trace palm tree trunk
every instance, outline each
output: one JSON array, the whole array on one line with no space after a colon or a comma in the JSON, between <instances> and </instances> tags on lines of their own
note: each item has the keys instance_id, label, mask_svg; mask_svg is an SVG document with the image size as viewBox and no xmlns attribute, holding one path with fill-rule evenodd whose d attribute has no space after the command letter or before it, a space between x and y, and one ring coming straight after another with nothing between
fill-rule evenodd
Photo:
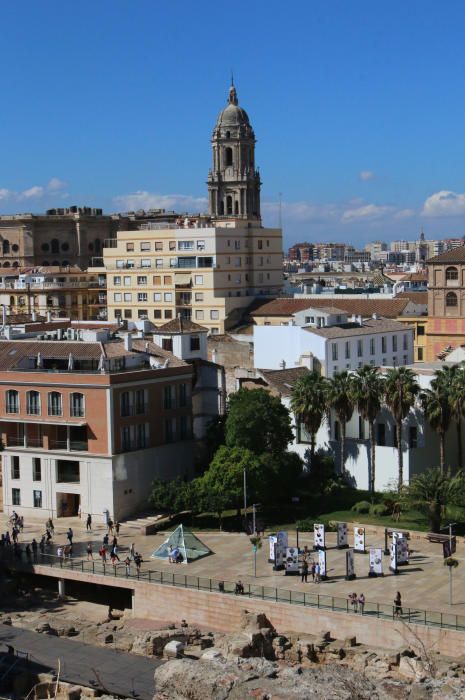
<instances>
[{"instance_id":1,"label":"palm tree trunk","mask_svg":"<svg viewBox=\"0 0 465 700\"><path fill-rule=\"evenodd\" d=\"M397 422L396 426L397 428L397 438L398 460L398 490L399 492L403 484L403 462L402 439L402 420Z\"/></svg>"},{"instance_id":2,"label":"palm tree trunk","mask_svg":"<svg viewBox=\"0 0 465 700\"><path fill-rule=\"evenodd\" d=\"M312 432L311 436L310 447L310 452L311 468L313 468L313 464L315 452L315 447L316 443L315 436Z\"/></svg>"},{"instance_id":3,"label":"palm tree trunk","mask_svg":"<svg viewBox=\"0 0 465 700\"><path fill-rule=\"evenodd\" d=\"M345 471L345 452L346 430L346 421L341 421L341 440L340 463L340 470L341 476Z\"/></svg>"},{"instance_id":4,"label":"palm tree trunk","mask_svg":"<svg viewBox=\"0 0 465 700\"><path fill-rule=\"evenodd\" d=\"M371 455L371 467L370 482L369 489L373 495L375 491L375 454L376 450L375 437L375 426L374 422L370 422L369 425L370 445Z\"/></svg>"},{"instance_id":5,"label":"palm tree trunk","mask_svg":"<svg viewBox=\"0 0 465 700\"><path fill-rule=\"evenodd\" d=\"M442 475L444 473L445 463L445 433L443 430L440 434L440 469Z\"/></svg>"},{"instance_id":6,"label":"palm tree trunk","mask_svg":"<svg viewBox=\"0 0 465 700\"><path fill-rule=\"evenodd\" d=\"M463 449L462 444L461 421L461 417L456 421L457 439L458 461L459 470L462 470L463 462Z\"/></svg>"}]
</instances>

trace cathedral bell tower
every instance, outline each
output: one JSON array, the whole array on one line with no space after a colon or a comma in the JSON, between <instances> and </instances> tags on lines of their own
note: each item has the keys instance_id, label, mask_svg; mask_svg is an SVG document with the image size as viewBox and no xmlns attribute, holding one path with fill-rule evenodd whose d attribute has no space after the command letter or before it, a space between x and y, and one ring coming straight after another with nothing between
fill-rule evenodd
<instances>
[{"instance_id":1,"label":"cathedral bell tower","mask_svg":"<svg viewBox=\"0 0 465 700\"><path fill-rule=\"evenodd\" d=\"M246 112L239 106L235 86L231 84L226 108L219 114L212 138L213 164L208 176L209 214L216 219L240 219L260 221L260 177L255 165L255 135Z\"/></svg>"}]
</instances>

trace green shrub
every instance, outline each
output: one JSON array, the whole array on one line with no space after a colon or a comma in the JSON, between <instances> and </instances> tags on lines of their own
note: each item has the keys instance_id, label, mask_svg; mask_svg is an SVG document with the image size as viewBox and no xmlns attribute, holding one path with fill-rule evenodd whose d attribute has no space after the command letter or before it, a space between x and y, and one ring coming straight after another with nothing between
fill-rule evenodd
<instances>
[{"instance_id":1,"label":"green shrub","mask_svg":"<svg viewBox=\"0 0 465 700\"><path fill-rule=\"evenodd\" d=\"M366 501L359 501L353 505L351 510L356 513L361 514L368 514L370 511L371 506L370 502Z\"/></svg>"},{"instance_id":2,"label":"green shrub","mask_svg":"<svg viewBox=\"0 0 465 700\"><path fill-rule=\"evenodd\" d=\"M383 503L379 503L371 506L369 511L371 515L376 516L382 516L389 515L391 511L387 505Z\"/></svg>"},{"instance_id":3,"label":"green shrub","mask_svg":"<svg viewBox=\"0 0 465 700\"><path fill-rule=\"evenodd\" d=\"M305 518L307 519L302 519L297 521L296 523L296 527L298 528L300 532L313 532L314 524L315 520L310 518Z\"/></svg>"}]
</instances>

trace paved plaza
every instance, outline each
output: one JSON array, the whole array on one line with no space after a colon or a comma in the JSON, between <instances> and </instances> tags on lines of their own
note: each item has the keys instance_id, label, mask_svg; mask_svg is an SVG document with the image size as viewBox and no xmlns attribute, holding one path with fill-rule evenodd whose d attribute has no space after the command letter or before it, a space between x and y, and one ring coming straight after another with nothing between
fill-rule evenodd
<instances>
[{"instance_id":1,"label":"paved plaza","mask_svg":"<svg viewBox=\"0 0 465 700\"><path fill-rule=\"evenodd\" d=\"M398 576L389 571L389 556L383 557L384 577L368 578L368 554L355 554L355 568L357 579L351 582L345 581L345 550L336 549L336 533L327 533L327 571L329 579L318 584L301 582L300 576L286 576L283 571L274 572L268 561L268 539L264 537L262 549L257 552L257 578L254 577L254 558L249 538L244 534L198 531L197 535L214 553L187 566L150 558L151 553L167 538L167 534L143 535L133 526L123 523L118 538L119 555L121 559L120 568L124 570L123 561L132 542L143 557L142 569L158 570L233 582L240 578L244 583L346 598L350 592L363 593L369 602L391 605L397 591L402 593L403 607L465 615L465 544L462 538L457 538L457 551L455 555L460 565L453 572L453 605L449 606L449 571L443 564L442 545L429 543L423 535L411 538L410 547L413 552L408 566L400 567ZM58 544L66 544L66 531L70 525L74 533L73 559L87 558L86 549L88 542L92 542L95 560L99 559L98 552L106 529L102 522L93 524L92 532L87 535L84 518L56 519L53 545L46 552L55 555ZM19 540L23 545L34 537L39 540L45 529L43 521L27 521ZM384 536L372 534L367 530L366 547L384 547ZM299 546L307 545L312 549L313 533L300 533ZM0 530L7 531L7 517L3 513L0 520ZM289 533L289 546L296 545L295 532Z\"/></svg>"}]
</instances>

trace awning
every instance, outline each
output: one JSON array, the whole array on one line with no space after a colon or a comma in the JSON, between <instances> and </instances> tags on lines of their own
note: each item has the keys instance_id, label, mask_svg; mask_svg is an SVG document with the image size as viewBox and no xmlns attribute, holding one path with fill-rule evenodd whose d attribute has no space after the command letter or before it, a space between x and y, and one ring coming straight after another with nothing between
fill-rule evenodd
<instances>
[{"instance_id":1,"label":"awning","mask_svg":"<svg viewBox=\"0 0 465 700\"><path fill-rule=\"evenodd\" d=\"M60 417L43 419L35 420L30 417L25 417L13 416L9 417L1 416L0 419L0 424L3 422L19 423L30 424L38 424L43 426L50 425L56 425L82 427L87 425L87 421L77 421L73 422L64 420Z\"/></svg>"},{"instance_id":2,"label":"awning","mask_svg":"<svg viewBox=\"0 0 465 700\"><path fill-rule=\"evenodd\" d=\"M175 285L186 286L186 285L190 285L192 280L191 275L192 274L176 274L175 277Z\"/></svg>"}]
</instances>

